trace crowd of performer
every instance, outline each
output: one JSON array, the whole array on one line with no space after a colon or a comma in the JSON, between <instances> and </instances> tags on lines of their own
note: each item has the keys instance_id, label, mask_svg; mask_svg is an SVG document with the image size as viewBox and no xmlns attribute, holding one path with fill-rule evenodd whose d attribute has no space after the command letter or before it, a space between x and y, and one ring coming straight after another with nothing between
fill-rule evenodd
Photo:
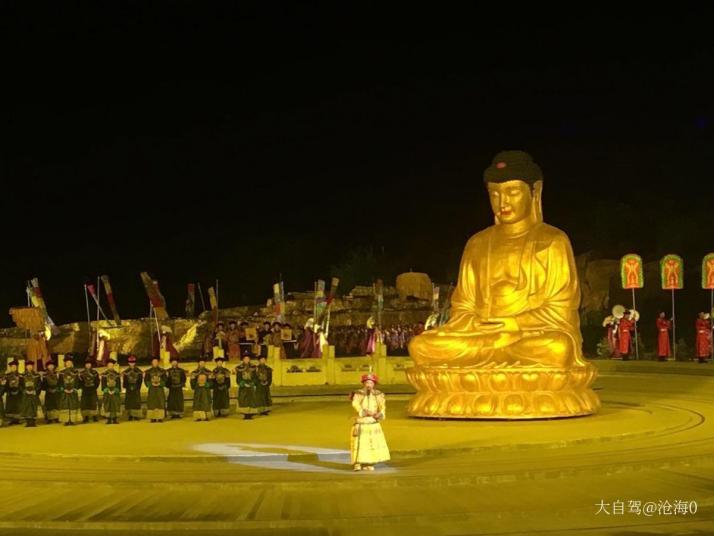
<instances>
[{"instance_id":1,"label":"crowd of performer","mask_svg":"<svg viewBox=\"0 0 714 536\"><path fill-rule=\"evenodd\" d=\"M252 325L246 321L239 322L234 320L228 321L228 326L222 321L217 322L215 329L205 337L201 353L208 358L222 352L229 360L236 360L245 355L255 358L260 356L267 357L271 347L276 348L281 359L308 358L322 358L326 344L335 346L335 357L368 356L375 353L377 343L386 344L388 355L396 356L407 356L409 340L424 331L424 323L391 325L380 330L372 317L364 326L339 326L331 327L328 335L323 327L311 318L304 325L294 328L290 323L264 322L260 327ZM161 347L173 355L178 355L171 342L171 333L162 333L162 344L155 346L154 355L159 356Z\"/></svg>"},{"instance_id":2,"label":"crowd of performer","mask_svg":"<svg viewBox=\"0 0 714 536\"><path fill-rule=\"evenodd\" d=\"M137 365L135 356L128 356L128 367L120 371L114 359L108 358L101 374L94 367L94 357L86 358L83 368L76 367L73 355L66 355L60 371L53 360L48 361L44 371L37 372L34 361L26 360L23 373L18 371L19 362L15 360L9 362L4 374L0 375L0 416L3 426L24 423L28 427L34 427L40 414L44 415L45 424L62 423L67 426L98 421L100 417L106 419L106 424L118 424L121 416L126 413L129 421L144 419L144 404L147 418L153 423L162 422L166 419L181 419L185 414L185 402L184 391L188 384L192 393L192 416L197 421L207 421L213 418L227 417L230 413L230 391L233 373L237 387L237 411L247 420L256 415L268 415L272 406L270 387L272 383L272 370L266 363L265 356L259 356L256 365L248 354L242 356L240 364L232 371L224 366L225 357L215 357L215 366L209 370L206 358L200 357L196 370L190 371L181 368L178 356L171 356L169 369L160 367L158 357L153 357L149 368L142 370ZM143 387L147 390L144 402L141 393Z\"/></svg>"},{"instance_id":3,"label":"crowd of performer","mask_svg":"<svg viewBox=\"0 0 714 536\"><path fill-rule=\"evenodd\" d=\"M613 314L606 317L602 324L608 330L606 335L610 357L614 359L630 360L635 350L635 339L639 314L634 310L628 310L617 305L613 310ZM709 313L699 312L695 324L695 334L694 357L701 363L705 363L712 359L714 349L712 345L714 327ZM657 344L656 353L658 361L667 361L671 359L673 354L670 333L673 328L673 319L667 317L666 312L660 312L655 322L657 337Z\"/></svg>"},{"instance_id":4,"label":"crowd of performer","mask_svg":"<svg viewBox=\"0 0 714 536\"><path fill-rule=\"evenodd\" d=\"M328 338L329 343L335 346L335 355L340 356L356 356L369 355L371 348L372 341L382 342L386 345L388 356L408 356L408 343L412 338L424 331L424 322L413 324L401 324L391 325L375 332L373 328L366 326L340 326L331 329Z\"/></svg>"}]
</instances>

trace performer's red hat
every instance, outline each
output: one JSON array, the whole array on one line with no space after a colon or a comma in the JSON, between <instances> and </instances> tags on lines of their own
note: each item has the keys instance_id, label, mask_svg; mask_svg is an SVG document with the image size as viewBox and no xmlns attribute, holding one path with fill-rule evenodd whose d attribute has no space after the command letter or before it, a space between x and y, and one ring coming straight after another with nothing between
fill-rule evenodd
<instances>
[{"instance_id":1,"label":"performer's red hat","mask_svg":"<svg viewBox=\"0 0 714 536\"><path fill-rule=\"evenodd\" d=\"M18 366L19 364L19 363L15 358L8 363L8 366Z\"/></svg>"},{"instance_id":2,"label":"performer's red hat","mask_svg":"<svg viewBox=\"0 0 714 536\"><path fill-rule=\"evenodd\" d=\"M218 362L219 361L225 361L225 358L220 356L219 356L215 358L214 357L214 361Z\"/></svg>"},{"instance_id":3,"label":"performer's red hat","mask_svg":"<svg viewBox=\"0 0 714 536\"><path fill-rule=\"evenodd\" d=\"M365 383L365 382L370 380L374 382L376 385L378 382L378 376L373 373L370 373L362 375L361 379L361 383Z\"/></svg>"},{"instance_id":4,"label":"performer's red hat","mask_svg":"<svg viewBox=\"0 0 714 536\"><path fill-rule=\"evenodd\" d=\"M134 355L130 355L128 358L128 363L136 363L137 360L135 356Z\"/></svg>"},{"instance_id":5,"label":"performer's red hat","mask_svg":"<svg viewBox=\"0 0 714 536\"><path fill-rule=\"evenodd\" d=\"M34 366L35 364L36 363L32 360L27 360L25 363L26 366L30 365Z\"/></svg>"},{"instance_id":6,"label":"performer's red hat","mask_svg":"<svg viewBox=\"0 0 714 536\"><path fill-rule=\"evenodd\" d=\"M107 364L110 363L116 364L116 360L115 360L111 358L110 358L106 360Z\"/></svg>"}]
</instances>

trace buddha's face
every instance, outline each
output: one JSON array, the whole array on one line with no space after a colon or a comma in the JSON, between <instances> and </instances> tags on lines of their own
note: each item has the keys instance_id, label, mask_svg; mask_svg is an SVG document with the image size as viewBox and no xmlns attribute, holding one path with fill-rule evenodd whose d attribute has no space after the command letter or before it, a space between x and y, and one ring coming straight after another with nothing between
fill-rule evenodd
<instances>
[{"instance_id":1,"label":"buddha's face","mask_svg":"<svg viewBox=\"0 0 714 536\"><path fill-rule=\"evenodd\" d=\"M521 180L516 179L501 183L488 183L488 189L491 206L494 213L501 223L510 224L516 223L528 217L531 213L531 208L533 200L531 189L527 183Z\"/></svg>"}]
</instances>

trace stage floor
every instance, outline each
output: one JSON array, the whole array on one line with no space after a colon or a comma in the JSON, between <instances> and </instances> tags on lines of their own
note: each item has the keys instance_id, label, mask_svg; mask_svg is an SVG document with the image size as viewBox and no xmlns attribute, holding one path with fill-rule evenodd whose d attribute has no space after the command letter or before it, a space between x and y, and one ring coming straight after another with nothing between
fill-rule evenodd
<instances>
[{"instance_id":1,"label":"stage floor","mask_svg":"<svg viewBox=\"0 0 714 536\"><path fill-rule=\"evenodd\" d=\"M157 424L142 421L110 426L100 422L69 428L53 425L27 429L15 426L0 431L0 534L45 534L65 530L67 534L131 534L170 531L225 535L241 529L254 534L406 534L414 535L493 534L712 534L714 525L714 376L607 371L595 384L604 406L598 415L574 419L519 422L497 421L429 421L406 417L407 394L390 394L384 428L393 458L374 473L352 473L348 453L351 410L345 388L315 389L319 396L278 398L272 415L245 422L237 415L200 424L188 418ZM681 505L695 502L698 511L685 513ZM656 506L654 512L643 512L650 501ZM679 512L666 506L680 504ZM642 503L639 515L634 500Z\"/></svg>"}]
</instances>

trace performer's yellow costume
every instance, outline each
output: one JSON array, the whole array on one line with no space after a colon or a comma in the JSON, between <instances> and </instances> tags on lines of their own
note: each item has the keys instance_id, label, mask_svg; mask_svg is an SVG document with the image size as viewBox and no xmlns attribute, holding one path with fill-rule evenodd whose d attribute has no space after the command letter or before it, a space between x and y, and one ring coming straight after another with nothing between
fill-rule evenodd
<instances>
[{"instance_id":1,"label":"performer's yellow costume","mask_svg":"<svg viewBox=\"0 0 714 536\"><path fill-rule=\"evenodd\" d=\"M419 391L409 406L410 415L428 417L477 418L528 418L573 416L593 413L599 406L599 399L590 388L597 370L582 357L578 310L580 295L577 273L569 240L565 233L543 222L541 207L542 179L539 168L525 152L508 151L498 154L485 174L496 223L473 236L466 245L461 262L458 283L452 299L450 320L443 327L427 331L412 340L408 349L417 366L407 371L408 379Z\"/></svg>"},{"instance_id":2,"label":"performer's yellow costume","mask_svg":"<svg viewBox=\"0 0 714 536\"><path fill-rule=\"evenodd\" d=\"M380 422L385 418L386 406L385 396L381 391L363 389L354 393L352 401L352 405L357 414L352 428L351 445L351 464L370 466L390 459L390 455Z\"/></svg>"}]
</instances>

